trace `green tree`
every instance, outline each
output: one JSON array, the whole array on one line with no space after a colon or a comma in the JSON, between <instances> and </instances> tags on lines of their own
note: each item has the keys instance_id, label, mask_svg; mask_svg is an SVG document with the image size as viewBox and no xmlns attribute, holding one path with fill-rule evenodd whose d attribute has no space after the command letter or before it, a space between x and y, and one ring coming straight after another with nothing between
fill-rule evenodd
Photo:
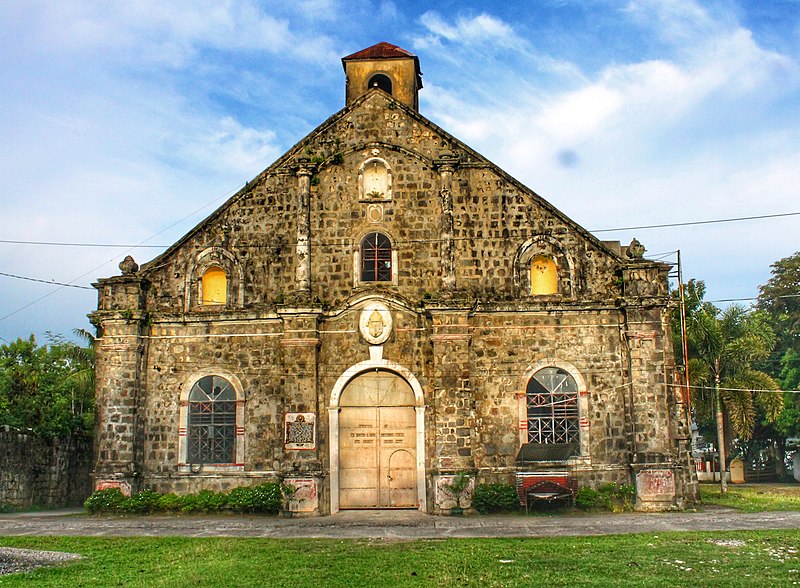
<instances>
[{"instance_id":1,"label":"green tree","mask_svg":"<svg viewBox=\"0 0 800 588\"><path fill-rule=\"evenodd\" d=\"M774 352L780 360L787 351L800 349L800 251L791 256L781 259L770 266L772 275L766 284L760 287L757 308L767 313L770 317L777 336L777 343Z\"/></svg>"},{"instance_id":2,"label":"green tree","mask_svg":"<svg viewBox=\"0 0 800 588\"><path fill-rule=\"evenodd\" d=\"M720 469L724 472L727 465L726 456L729 452L734 436L742 440L750 439L757 424L757 407L767 422L775 422L783 407L783 396L775 391L779 390L778 383L768 374L755 367L768 357L775 343L775 335L769 324L769 318L764 312L750 311L738 305L731 306L723 311L702 299L705 290L702 282L694 282L689 290L696 296L691 305L687 304L687 334L689 353L689 370L692 387L692 404L698 421L715 422L720 456ZM726 491L725 477L721 475L722 492Z\"/></svg>"},{"instance_id":3,"label":"green tree","mask_svg":"<svg viewBox=\"0 0 800 588\"><path fill-rule=\"evenodd\" d=\"M800 387L800 251L771 265L771 278L760 289L757 308L767 314L776 335L776 344L770 357L763 365L763 369L772 375L779 383L783 390L794 391ZM784 409L774 424L761 426L763 434L774 439L778 446L781 457L785 454L786 438L800 436L800 395L788 392L784 396Z\"/></svg>"},{"instance_id":4,"label":"green tree","mask_svg":"<svg viewBox=\"0 0 800 588\"><path fill-rule=\"evenodd\" d=\"M57 436L69 434L91 434L93 427L93 352L91 347L84 348L66 341L62 337L50 335L48 344L40 347L32 334L28 339L22 339L0 346L0 424L28 429L45 436Z\"/></svg>"}]
</instances>

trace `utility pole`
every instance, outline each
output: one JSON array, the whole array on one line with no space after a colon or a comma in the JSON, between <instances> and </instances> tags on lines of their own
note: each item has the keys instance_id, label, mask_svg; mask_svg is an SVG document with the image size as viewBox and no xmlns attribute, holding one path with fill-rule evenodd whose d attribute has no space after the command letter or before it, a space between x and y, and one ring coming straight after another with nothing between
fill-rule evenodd
<instances>
[{"instance_id":1,"label":"utility pole","mask_svg":"<svg viewBox=\"0 0 800 588\"><path fill-rule=\"evenodd\" d=\"M716 417L719 460L720 480L720 489L723 496L727 491L726 468L725 441L724 434L724 421L722 409L722 401L720 393L719 361L717 363L715 376Z\"/></svg>"}]
</instances>

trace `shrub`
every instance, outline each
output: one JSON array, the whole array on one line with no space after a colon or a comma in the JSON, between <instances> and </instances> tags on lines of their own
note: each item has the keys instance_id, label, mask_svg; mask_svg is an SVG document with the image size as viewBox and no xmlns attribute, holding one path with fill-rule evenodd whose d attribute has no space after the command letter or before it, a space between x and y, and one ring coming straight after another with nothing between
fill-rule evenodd
<instances>
[{"instance_id":1,"label":"shrub","mask_svg":"<svg viewBox=\"0 0 800 588\"><path fill-rule=\"evenodd\" d=\"M477 485L473 494L472 505L480 514L507 512L513 512L519 509L519 498L516 488L512 484L496 483L491 484L486 483Z\"/></svg>"},{"instance_id":2,"label":"shrub","mask_svg":"<svg viewBox=\"0 0 800 588\"><path fill-rule=\"evenodd\" d=\"M255 495L253 487L240 487L231 490L228 496L228 506L233 512L240 513L255 513Z\"/></svg>"},{"instance_id":3,"label":"shrub","mask_svg":"<svg viewBox=\"0 0 800 588\"><path fill-rule=\"evenodd\" d=\"M121 503L118 507L120 511L135 514L148 514L153 512L159 510L159 500L162 495L152 490L147 489L133 495Z\"/></svg>"},{"instance_id":4,"label":"shrub","mask_svg":"<svg viewBox=\"0 0 800 588\"><path fill-rule=\"evenodd\" d=\"M119 512L123 504L129 499L123 495L119 488L110 488L108 489L96 491L85 500L84 507L90 514L99 514L104 513Z\"/></svg>"},{"instance_id":5,"label":"shrub","mask_svg":"<svg viewBox=\"0 0 800 588\"><path fill-rule=\"evenodd\" d=\"M145 490L136 494L129 498L125 496L116 488L94 492L84 503L84 507L90 514L113 513L148 514L156 512L215 513L228 509L240 513L255 513L276 514L280 509L284 494L288 500L294 489L271 481L257 486L236 488L227 493L204 490L197 493L179 496L173 493L161 494L152 490Z\"/></svg>"},{"instance_id":6,"label":"shrub","mask_svg":"<svg viewBox=\"0 0 800 588\"><path fill-rule=\"evenodd\" d=\"M575 500L576 506L588 510L596 508L599 503L599 494L597 490L589 487L581 487L578 491Z\"/></svg>"},{"instance_id":7,"label":"shrub","mask_svg":"<svg viewBox=\"0 0 800 588\"><path fill-rule=\"evenodd\" d=\"M205 513L214 513L218 512L227 506L227 494L220 492L216 492L209 490L202 490L196 495L197 497L195 505L195 509Z\"/></svg>"},{"instance_id":8,"label":"shrub","mask_svg":"<svg viewBox=\"0 0 800 588\"><path fill-rule=\"evenodd\" d=\"M281 483L265 483L260 485L253 487L253 512L260 513L275 514L279 512L282 502Z\"/></svg>"},{"instance_id":9,"label":"shrub","mask_svg":"<svg viewBox=\"0 0 800 588\"><path fill-rule=\"evenodd\" d=\"M158 511L169 512L176 512L181 510L182 505L181 498L174 493L161 494L158 500Z\"/></svg>"},{"instance_id":10,"label":"shrub","mask_svg":"<svg viewBox=\"0 0 800 588\"><path fill-rule=\"evenodd\" d=\"M615 512L623 512L632 510L634 505L635 491L633 485L619 485L612 483L608 483L603 485L596 489L585 487L580 488L577 494L575 502L577 506L585 510L595 510L600 509Z\"/></svg>"}]
</instances>

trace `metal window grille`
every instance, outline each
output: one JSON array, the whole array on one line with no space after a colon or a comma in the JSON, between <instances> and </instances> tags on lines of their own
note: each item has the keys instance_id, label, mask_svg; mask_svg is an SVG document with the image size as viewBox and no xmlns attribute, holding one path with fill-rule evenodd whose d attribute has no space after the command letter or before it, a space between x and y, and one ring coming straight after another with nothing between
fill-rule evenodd
<instances>
[{"instance_id":1,"label":"metal window grille","mask_svg":"<svg viewBox=\"0 0 800 588\"><path fill-rule=\"evenodd\" d=\"M578 389L575 381L569 373L560 368L548 367L536 372L529 382L526 390L527 408L528 442L541 444L570 443L577 441L579 437Z\"/></svg>"},{"instance_id":2,"label":"metal window grille","mask_svg":"<svg viewBox=\"0 0 800 588\"><path fill-rule=\"evenodd\" d=\"M235 431L236 421L236 394L231 384L226 380L218 376L205 376L195 383L189 395L188 418L188 452L187 459L188 463L213 464L229 464L234 462Z\"/></svg>"},{"instance_id":3,"label":"metal window grille","mask_svg":"<svg viewBox=\"0 0 800 588\"><path fill-rule=\"evenodd\" d=\"M390 239L384 233L369 233L362 241L361 248L361 281L392 281L392 247Z\"/></svg>"}]
</instances>

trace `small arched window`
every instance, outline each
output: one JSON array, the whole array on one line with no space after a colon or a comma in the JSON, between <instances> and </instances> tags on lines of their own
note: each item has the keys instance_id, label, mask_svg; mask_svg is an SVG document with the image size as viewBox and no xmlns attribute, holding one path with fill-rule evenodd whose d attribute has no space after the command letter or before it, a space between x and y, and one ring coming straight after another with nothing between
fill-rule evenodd
<instances>
[{"instance_id":1,"label":"small arched window","mask_svg":"<svg viewBox=\"0 0 800 588\"><path fill-rule=\"evenodd\" d=\"M558 273L556 263L553 257L542 255L531 258L530 281L532 295L549 295L558 293Z\"/></svg>"},{"instance_id":2,"label":"small arched window","mask_svg":"<svg viewBox=\"0 0 800 588\"><path fill-rule=\"evenodd\" d=\"M556 367L545 367L534 374L528 383L526 393L527 417L528 443L543 444L578 444L580 435L578 401L578 386L575 380L566 370Z\"/></svg>"},{"instance_id":3,"label":"small arched window","mask_svg":"<svg viewBox=\"0 0 800 588\"><path fill-rule=\"evenodd\" d=\"M201 280L201 305L223 305L227 304L227 276L224 270L218 266L211 266L204 273Z\"/></svg>"},{"instance_id":4,"label":"small arched window","mask_svg":"<svg viewBox=\"0 0 800 588\"><path fill-rule=\"evenodd\" d=\"M368 83L368 88L376 87L391 95L392 93L392 83L391 79L387 76L383 74L376 74L371 77Z\"/></svg>"},{"instance_id":5,"label":"small arched window","mask_svg":"<svg viewBox=\"0 0 800 588\"><path fill-rule=\"evenodd\" d=\"M367 282L384 281L392 282L392 246L390 238L382 233L375 232L367 235L362 240L360 249L361 267L361 281Z\"/></svg>"},{"instance_id":6,"label":"small arched window","mask_svg":"<svg viewBox=\"0 0 800 588\"><path fill-rule=\"evenodd\" d=\"M236 393L231 383L224 378L214 375L203 377L194 384L188 396L187 462L191 464L234 464L236 432Z\"/></svg>"}]
</instances>

